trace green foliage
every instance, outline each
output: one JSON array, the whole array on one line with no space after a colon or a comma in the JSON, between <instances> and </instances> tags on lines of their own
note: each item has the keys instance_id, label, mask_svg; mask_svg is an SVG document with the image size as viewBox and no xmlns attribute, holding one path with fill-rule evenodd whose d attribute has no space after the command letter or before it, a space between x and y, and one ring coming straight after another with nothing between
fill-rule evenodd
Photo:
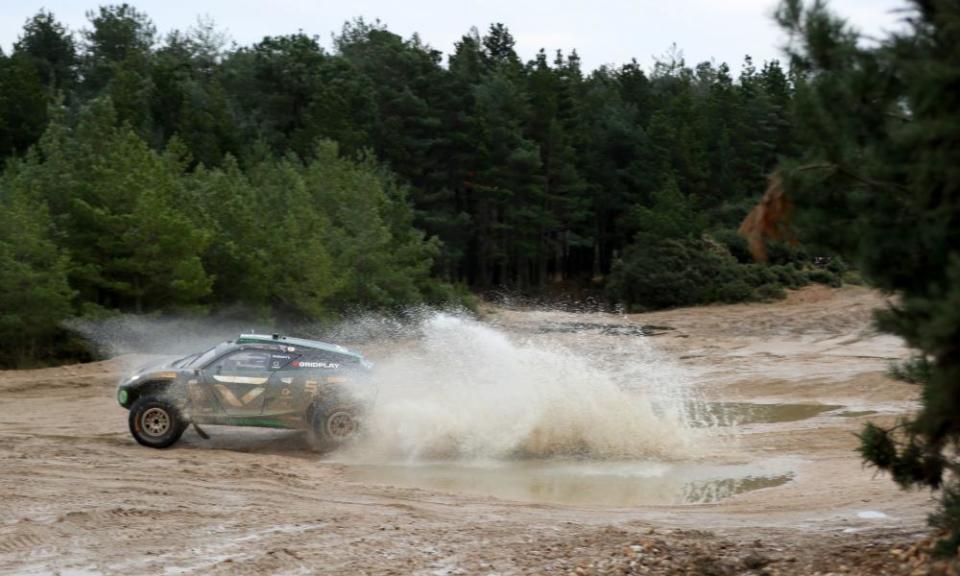
<instances>
[{"instance_id":1,"label":"green foliage","mask_svg":"<svg viewBox=\"0 0 960 576\"><path fill-rule=\"evenodd\" d=\"M842 285L842 280L840 276L826 269L813 269L807 272L807 277L810 282L823 284L834 287L838 287Z\"/></svg>"},{"instance_id":2,"label":"green foliage","mask_svg":"<svg viewBox=\"0 0 960 576\"><path fill-rule=\"evenodd\" d=\"M339 157L335 143L320 141L314 156L304 163L291 156L282 160L264 159L244 173L234 159L228 157L222 169L199 169L188 180L189 197L198 205L193 217L197 226L209 230L217 239L203 255L204 267L214 273L213 300L222 304L240 304L256 309L272 311L287 320L323 319L358 308L394 309L436 298L446 289L429 275L440 244L435 238L429 239L411 226L412 216L403 187L372 161L352 161Z\"/></svg>"},{"instance_id":3,"label":"green foliage","mask_svg":"<svg viewBox=\"0 0 960 576\"><path fill-rule=\"evenodd\" d=\"M891 468L897 457L897 451L895 446L887 431L872 423L867 423L859 436L861 443L859 450L862 456L867 460L882 468L886 469Z\"/></svg>"},{"instance_id":4,"label":"green foliage","mask_svg":"<svg viewBox=\"0 0 960 576\"><path fill-rule=\"evenodd\" d=\"M82 75L88 91L95 92L107 86L120 66L142 64L149 55L155 41L156 29L147 15L127 4L100 6L97 11L88 11L87 16L92 27L83 33L85 44Z\"/></svg>"},{"instance_id":5,"label":"green foliage","mask_svg":"<svg viewBox=\"0 0 960 576\"><path fill-rule=\"evenodd\" d=\"M261 313L269 312L270 288L270 258L263 246L273 227L265 226L263 206L268 200L259 195L233 157L228 156L220 169L199 168L184 179L185 194L195 209L189 214L195 227L204 230L215 240L210 243L202 258L203 265L213 279L212 292L214 301L227 305L239 304Z\"/></svg>"},{"instance_id":6,"label":"green foliage","mask_svg":"<svg viewBox=\"0 0 960 576\"><path fill-rule=\"evenodd\" d=\"M607 293L616 300L624 302L630 309L637 310L654 309L715 302L741 302L752 298L752 288L741 275L741 267L732 256L713 250L701 240L652 240L652 245L636 243L627 248L623 256L615 265L607 286Z\"/></svg>"},{"instance_id":7,"label":"green foliage","mask_svg":"<svg viewBox=\"0 0 960 576\"><path fill-rule=\"evenodd\" d=\"M768 285L779 284L780 277L772 267L754 263L738 266L739 274L750 286L757 287Z\"/></svg>"},{"instance_id":8,"label":"green foliage","mask_svg":"<svg viewBox=\"0 0 960 576\"><path fill-rule=\"evenodd\" d=\"M769 270L776 275L776 283L777 283L787 288L796 289L806 285L810 282L809 275L794 263L789 264L769 266Z\"/></svg>"},{"instance_id":9,"label":"green foliage","mask_svg":"<svg viewBox=\"0 0 960 576\"><path fill-rule=\"evenodd\" d=\"M702 218L694 209L689 198L683 195L673 178L669 178L665 184L653 192L650 207L640 205L635 207L630 217L631 227L637 231L641 238L659 239L661 238L678 239L693 237L699 233L703 227Z\"/></svg>"},{"instance_id":10,"label":"green foliage","mask_svg":"<svg viewBox=\"0 0 960 576\"><path fill-rule=\"evenodd\" d=\"M960 536L956 455L960 434L960 210L960 139L960 97L955 84L960 74L960 8L954 1L915 2L905 31L864 47L856 33L819 3L807 7L797 0L783 2L777 17L799 42L791 56L798 75L796 107L806 122L798 125L798 155L782 165L786 188L799 212L798 216L820 240L855 263L866 280L899 298L877 316L877 327L902 337L916 352L916 359L899 369L897 376L923 384L922 407L915 416L888 430L870 424L861 435L861 452L867 461L888 472L900 485L938 488L947 481L941 495L941 510L931 518L933 524L951 532L942 549L954 555ZM845 274L844 265L828 265L814 274Z\"/></svg>"},{"instance_id":11,"label":"green foliage","mask_svg":"<svg viewBox=\"0 0 960 576\"><path fill-rule=\"evenodd\" d=\"M12 160L5 178L49 210L51 240L63 256L77 312L193 310L200 312L233 305L281 320L332 318L357 308L397 309L412 304L471 300L466 292L506 287L531 292L600 286L609 278L609 295L643 307L775 298L808 282L819 222L801 225L799 245L771 246L772 266L750 265L743 241L733 233L778 157L795 150L804 130L794 125L795 85L777 61L756 65L747 57L738 75L726 64L687 65L675 48L647 71L635 62L584 72L577 51L538 54L525 63L517 53L514 36L503 23L465 33L448 59L414 35L404 39L379 22L349 21L327 50L309 33L265 37L251 46L230 45L209 19L160 38L148 15L124 3L88 11L89 24L76 37L44 10L28 21L10 56L0 55L0 158ZM639 288L629 286L635 270L674 265L659 289L645 280ZM836 284L826 271L813 276ZM838 278L848 271L823 267Z\"/></svg>"},{"instance_id":12,"label":"green foliage","mask_svg":"<svg viewBox=\"0 0 960 576\"><path fill-rule=\"evenodd\" d=\"M865 284L864 280L859 272L855 270L851 270L844 273L842 277L843 284L855 285L859 286Z\"/></svg>"},{"instance_id":13,"label":"green foliage","mask_svg":"<svg viewBox=\"0 0 960 576\"><path fill-rule=\"evenodd\" d=\"M779 300L785 298L786 296L783 286L777 283L770 283L758 286L754 291L753 296L754 299L762 301L770 301Z\"/></svg>"},{"instance_id":14,"label":"green foliage","mask_svg":"<svg viewBox=\"0 0 960 576\"><path fill-rule=\"evenodd\" d=\"M16 365L36 358L49 356L47 347L61 331L60 322L71 313L71 300L74 294L67 282L67 257L58 250L51 238L51 221L43 203L4 179L0 181L0 337L5 342L0 357L0 363Z\"/></svg>"},{"instance_id":15,"label":"green foliage","mask_svg":"<svg viewBox=\"0 0 960 576\"><path fill-rule=\"evenodd\" d=\"M735 229L729 228L722 228L722 229L711 231L710 236L722 245L741 263L752 263L754 260L750 252L746 241Z\"/></svg>"},{"instance_id":16,"label":"green foliage","mask_svg":"<svg viewBox=\"0 0 960 576\"><path fill-rule=\"evenodd\" d=\"M319 144L317 154L307 166L304 175L305 185L314 205L322 207L332 226L324 242L334 256L334 264L339 278L332 298L338 308L365 307L388 309L419 303L423 300L422 289L431 283L430 274L433 262L439 251L439 241L435 238L427 239L411 226L412 215L406 200L406 190L370 161L356 163L338 158L336 144L326 142Z\"/></svg>"},{"instance_id":17,"label":"green foliage","mask_svg":"<svg viewBox=\"0 0 960 576\"><path fill-rule=\"evenodd\" d=\"M790 114L794 88L777 62L765 63L759 70L747 59L738 78L726 64L688 67L674 50L648 74L634 62L585 74L575 51L548 56L543 50L525 64L518 55L513 35L503 23L464 35L444 68L441 54L416 37L402 38L381 24L356 20L345 25L329 51L308 33L267 37L252 46L225 47L225 39L208 20L160 39L148 15L124 3L88 12L90 22L78 42L48 12L41 12L28 22L13 56L1 62L12 68L22 52L24 70L0 76L0 142L0 156L23 153L43 132L49 100L61 89L72 116L63 126L73 129L74 115L99 98L110 97L118 125L125 123L157 153L175 139L185 147L186 171L221 166L229 155L246 171L265 159L263 145L273 157L313 158L317 141L332 140L343 157L362 158L370 151L393 173L413 208L411 225L440 240L431 273L480 289L508 286L530 291L547 290L550 283L593 283L608 274L616 257L641 233L693 238L706 228L734 228L745 213L749 191L759 188L777 156L793 146Z\"/></svg>"},{"instance_id":18,"label":"green foliage","mask_svg":"<svg viewBox=\"0 0 960 576\"><path fill-rule=\"evenodd\" d=\"M62 246L71 256L70 278L82 299L104 307L128 308L138 311L176 308L195 304L209 292L210 282L198 259L210 240L206 234L192 226L179 205L182 195L179 169L153 151L128 128L117 128L115 112L109 99L97 100L84 111L74 133L70 135L58 124L52 125L36 153L30 156L15 172L13 181L47 202L62 239Z\"/></svg>"},{"instance_id":19,"label":"green foliage","mask_svg":"<svg viewBox=\"0 0 960 576\"><path fill-rule=\"evenodd\" d=\"M798 288L808 284L807 276L791 266L770 266L753 263L744 264L739 262L720 244L707 237L700 239L679 239L665 240L639 233L636 242L625 251L622 259L615 264L607 285L607 295L614 300L623 302L632 310L645 310L705 303L735 303L756 300L766 301L781 299L785 296L784 287Z\"/></svg>"},{"instance_id":20,"label":"green foliage","mask_svg":"<svg viewBox=\"0 0 960 576\"><path fill-rule=\"evenodd\" d=\"M20 53L16 53L9 58L0 53L0 157L25 152L42 134L47 118L46 108L48 101L47 95L37 71L28 57Z\"/></svg>"},{"instance_id":21,"label":"green foliage","mask_svg":"<svg viewBox=\"0 0 960 576\"><path fill-rule=\"evenodd\" d=\"M151 119L150 123L158 140L166 142L173 138L181 140L193 161L210 166L218 166L226 153L238 154L239 127L231 110L231 103L223 86L224 75L217 64L222 57L224 40L207 24L202 23L185 34L175 32L170 34L165 45L154 53L148 72L153 91L149 99Z\"/></svg>"},{"instance_id":22,"label":"green foliage","mask_svg":"<svg viewBox=\"0 0 960 576\"><path fill-rule=\"evenodd\" d=\"M323 51L315 37L297 34L283 37L267 37L260 43L228 55L222 65L223 89L232 96L233 103L244 111L244 117L238 121L239 128L251 140L262 138L278 153L295 152L301 157L308 157L316 140L321 137L336 139L351 153L371 143L370 132L377 109L371 82L344 59L333 59Z\"/></svg>"},{"instance_id":23,"label":"green foliage","mask_svg":"<svg viewBox=\"0 0 960 576\"><path fill-rule=\"evenodd\" d=\"M943 487L939 500L940 504L939 508L929 516L929 521L932 526L948 533L946 537L937 542L934 552L942 556L949 557L955 556L960 545L960 535L955 528L960 525L960 487L954 481Z\"/></svg>"},{"instance_id":24,"label":"green foliage","mask_svg":"<svg viewBox=\"0 0 960 576\"><path fill-rule=\"evenodd\" d=\"M57 21L52 13L41 10L24 25L23 33L14 46L14 53L23 56L32 64L40 81L51 95L71 89L76 81L77 52L73 36Z\"/></svg>"},{"instance_id":25,"label":"green foliage","mask_svg":"<svg viewBox=\"0 0 960 576\"><path fill-rule=\"evenodd\" d=\"M792 242L782 241L772 241L767 244L768 263L775 265L783 265L793 263L803 265L810 262L811 258L807 253L806 247Z\"/></svg>"},{"instance_id":26,"label":"green foliage","mask_svg":"<svg viewBox=\"0 0 960 576\"><path fill-rule=\"evenodd\" d=\"M889 373L892 378L913 384L924 384L930 381L932 375L933 365L929 358L923 355L916 355L905 361L897 363L891 366Z\"/></svg>"}]
</instances>

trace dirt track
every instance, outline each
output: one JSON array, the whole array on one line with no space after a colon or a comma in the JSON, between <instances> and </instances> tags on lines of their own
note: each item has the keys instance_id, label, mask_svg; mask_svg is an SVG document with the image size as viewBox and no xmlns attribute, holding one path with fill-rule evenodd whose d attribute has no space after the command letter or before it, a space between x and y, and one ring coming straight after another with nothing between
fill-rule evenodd
<instances>
[{"instance_id":1,"label":"dirt track","mask_svg":"<svg viewBox=\"0 0 960 576\"><path fill-rule=\"evenodd\" d=\"M795 476L782 486L750 491L713 504L617 507L531 503L350 480L346 467L311 452L295 433L215 430L213 441L202 441L190 430L174 450L154 451L137 446L126 431L126 413L113 402L114 387L128 359L40 370L0 372L0 573L35 573L341 573L345 574L676 573L705 574L839 572L909 574L918 566L900 559L926 534L925 517L931 507L928 493L900 493L889 479L863 468L855 452L855 432L868 417L888 422L912 407L918 390L885 377L886 363L906 352L896 340L869 330L870 310L884 303L878 295L859 288L832 290L818 287L791 294L786 302L676 310L603 321L671 327L651 340L661 352L680 361L706 399L729 401L837 404L848 411L790 422L745 424L737 438L737 449L749 459L791 458ZM517 329L548 316L543 313L500 310L490 321Z\"/></svg>"}]
</instances>

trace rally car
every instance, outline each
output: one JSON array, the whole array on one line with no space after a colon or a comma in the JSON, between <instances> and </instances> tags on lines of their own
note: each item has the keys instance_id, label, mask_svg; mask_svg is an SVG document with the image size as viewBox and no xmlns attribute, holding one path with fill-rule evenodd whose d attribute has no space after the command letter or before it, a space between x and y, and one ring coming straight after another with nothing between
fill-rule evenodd
<instances>
[{"instance_id":1,"label":"rally car","mask_svg":"<svg viewBox=\"0 0 960 576\"><path fill-rule=\"evenodd\" d=\"M297 429L307 430L319 446L334 447L354 436L357 432L371 365L361 354L338 345L277 335L245 334L200 353L142 368L121 382L117 390L117 402L129 411L129 428L136 441L147 447L166 448L175 443L189 425L193 425L202 438L210 437L199 425L210 424Z\"/></svg>"}]
</instances>

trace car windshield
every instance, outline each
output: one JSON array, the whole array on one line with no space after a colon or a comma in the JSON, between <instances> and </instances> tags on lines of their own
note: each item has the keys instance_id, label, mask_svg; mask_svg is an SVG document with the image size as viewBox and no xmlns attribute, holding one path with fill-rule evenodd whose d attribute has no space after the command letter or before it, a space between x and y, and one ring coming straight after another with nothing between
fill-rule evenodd
<instances>
[{"instance_id":1,"label":"car windshield","mask_svg":"<svg viewBox=\"0 0 960 576\"><path fill-rule=\"evenodd\" d=\"M199 355L196 356L193 360L186 364L184 364L184 367L195 367L199 368L202 367L210 361L216 356L218 347L213 347Z\"/></svg>"},{"instance_id":2,"label":"car windshield","mask_svg":"<svg viewBox=\"0 0 960 576\"><path fill-rule=\"evenodd\" d=\"M173 362L172 365L177 368L182 368L190 364L190 362L197 358L199 355L199 353L193 354L179 359Z\"/></svg>"}]
</instances>

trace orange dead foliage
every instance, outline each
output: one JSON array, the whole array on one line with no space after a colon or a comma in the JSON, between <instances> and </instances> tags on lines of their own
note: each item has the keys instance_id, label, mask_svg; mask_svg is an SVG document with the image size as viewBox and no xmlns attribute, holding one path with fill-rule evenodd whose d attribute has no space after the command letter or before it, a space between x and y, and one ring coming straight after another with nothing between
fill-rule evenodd
<instances>
[{"instance_id":1,"label":"orange dead foliage","mask_svg":"<svg viewBox=\"0 0 960 576\"><path fill-rule=\"evenodd\" d=\"M746 215L737 232L747 240L749 249L754 258L759 261L766 261L767 255L765 240L770 239L777 240L787 238L794 242L793 237L787 225L787 221L791 210L791 204L784 191L782 177L778 170L769 176L767 188L759 203Z\"/></svg>"}]
</instances>

